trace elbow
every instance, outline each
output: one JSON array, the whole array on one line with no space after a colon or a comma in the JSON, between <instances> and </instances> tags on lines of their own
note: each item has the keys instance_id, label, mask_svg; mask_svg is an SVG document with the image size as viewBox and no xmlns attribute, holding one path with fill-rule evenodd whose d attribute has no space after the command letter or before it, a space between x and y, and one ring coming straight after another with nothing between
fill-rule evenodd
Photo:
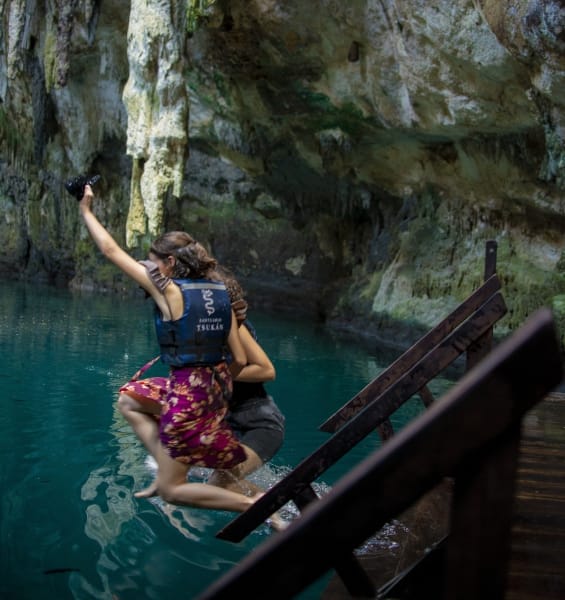
<instances>
[{"instance_id":1,"label":"elbow","mask_svg":"<svg viewBox=\"0 0 565 600\"><path fill-rule=\"evenodd\" d=\"M269 365L271 366L266 369L264 380L267 381L274 381L276 377L276 371L273 365Z\"/></svg>"},{"instance_id":2,"label":"elbow","mask_svg":"<svg viewBox=\"0 0 565 600\"><path fill-rule=\"evenodd\" d=\"M233 358L234 359L230 362L229 369L231 373L233 378L237 377L242 370L246 365L244 361Z\"/></svg>"},{"instance_id":3,"label":"elbow","mask_svg":"<svg viewBox=\"0 0 565 600\"><path fill-rule=\"evenodd\" d=\"M99 244L99 248L104 257L109 260L112 261L115 249L115 246L110 243L106 242L103 242Z\"/></svg>"},{"instance_id":4,"label":"elbow","mask_svg":"<svg viewBox=\"0 0 565 600\"><path fill-rule=\"evenodd\" d=\"M239 371L238 372L242 370L245 365L246 367L246 361L239 359L234 359L233 363L234 367L235 368Z\"/></svg>"},{"instance_id":5,"label":"elbow","mask_svg":"<svg viewBox=\"0 0 565 600\"><path fill-rule=\"evenodd\" d=\"M114 259L117 254L120 250L119 246L112 240L111 242L104 244L102 248L102 252L106 258L110 260L111 262L115 262Z\"/></svg>"}]
</instances>

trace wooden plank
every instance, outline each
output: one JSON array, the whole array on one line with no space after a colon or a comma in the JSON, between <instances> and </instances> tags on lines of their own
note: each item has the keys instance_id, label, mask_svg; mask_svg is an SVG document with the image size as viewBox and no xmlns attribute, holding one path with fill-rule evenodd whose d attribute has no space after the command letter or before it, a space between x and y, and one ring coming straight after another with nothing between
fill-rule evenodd
<instances>
[{"instance_id":1,"label":"wooden plank","mask_svg":"<svg viewBox=\"0 0 565 600\"><path fill-rule=\"evenodd\" d=\"M563 600L565 596L565 460L565 396L553 392L527 414L523 421L521 445L513 513L512 541L506 600Z\"/></svg>"},{"instance_id":2,"label":"wooden plank","mask_svg":"<svg viewBox=\"0 0 565 600\"><path fill-rule=\"evenodd\" d=\"M451 519L451 526L447 548L445 588L443 597L447 599L470 600L497 600L504 597L507 568L510 552L510 539L512 519L512 505L520 442L520 422L517 421L488 448L488 453L478 453L479 457L473 456L456 472ZM511 389L504 390L506 382L499 383L500 392L511 396ZM493 398L497 398L496 385L493 385ZM482 413L482 417L488 419L490 415ZM475 423L475 428L480 427L480 423Z\"/></svg>"},{"instance_id":3,"label":"wooden plank","mask_svg":"<svg viewBox=\"0 0 565 600\"><path fill-rule=\"evenodd\" d=\"M427 386L422 387L418 392L425 407L428 408L433 404L434 399L433 395Z\"/></svg>"},{"instance_id":4,"label":"wooden plank","mask_svg":"<svg viewBox=\"0 0 565 600\"><path fill-rule=\"evenodd\" d=\"M448 316L404 353L385 370L343 406L320 425L319 430L327 432L334 432L364 408L370 399L383 392L409 369L413 367L428 352L443 340L483 305L492 296L500 290L500 281L495 273L487 281L462 303Z\"/></svg>"},{"instance_id":5,"label":"wooden plank","mask_svg":"<svg viewBox=\"0 0 565 600\"><path fill-rule=\"evenodd\" d=\"M442 398L339 481L327 495L311 505L285 530L271 537L200 595L197 600L231 600L235 597L282 599L291 598L333 568L337 553L352 552L374 533L446 477L461 473L462 466L469 465L478 451L486 461L493 442L516 430L525 412L557 385L563 376L560 350L550 310L542 309L511 337L500 345ZM485 598L495 598L487 588Z\"/></svg>"},{"instance_id":6,"label":"wooden plank","mask_svg":"<svg viewBox=\"0 0 565 600\"><path fill-rule=\"evenodd\" d=\"M249 509L238 516L219 531L216 537L231 541L240 541L268 518L272 514L300 493L355 445L373 431L407 400L457 358L475 339L486 331L507 311L502 295L498 293L488 299L486 303L437 346L403 375L381 395L369 404L344 427L336 433L269 490Z\"/></svg>"},{"instance_id":7,"label":"wooden plank","mask_svg":"<svg viewBox=\"0 0 565 600\"><path fill-rule=\"evenodd\" d=\"M478 339L474 341L468 349L466 356L466 370L470 370L472 368L486 356L492 350L493 334L492 328Z\"/></svg>"},{"instance_id":8,"label":"wooden plank","mask_svg":"<svg viewBox=\"0 0 565 600\"><path fill-rule=\"evenodd\" d=\"M511 554L504 600L563 600L565 596L565 460L565 395L552 391L522 418L519 462L513 504ZM399 515L395 519L406 532L406 539L396 533L389 539L395 546L386 551L380 545L357 556L378 589L376 598L401 598L405 600L418 600L441 597L436 558L429 563L431 551L442 538L441 534L427 540L421 529L439 534L442 530L432 524L449 515L450 510L440 503L441 509L435 502L432 506L424 505L421 513L413 519ZM344 600L349 597L339 576L334 576L321 595L322 600ZM442 510L440 514L433 512L435 508Z\"/></svg>"},{"instance_id":9,"label":"wooden plank","mask_svg":"<svg viewBox=\"0 0 565 600\"><path fill-rule=\"evenodd\" d=\"M352 597L363 598L373 598L375 594L375 587L371 580L353 553L340 558L336 558L334 565L336 571L347 588Z\"/></svg>"}]
</instances>

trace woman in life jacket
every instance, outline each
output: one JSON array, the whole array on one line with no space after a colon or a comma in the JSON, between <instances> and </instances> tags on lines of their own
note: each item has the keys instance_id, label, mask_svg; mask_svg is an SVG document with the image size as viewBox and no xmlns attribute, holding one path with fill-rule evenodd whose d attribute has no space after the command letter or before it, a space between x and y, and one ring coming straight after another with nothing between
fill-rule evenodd
<instances>
[{"instance_id":1,"label":"woman in life jacket","mask_svg":"<svg viewBox=\"0 0 565 600\"><path fill-rule=\"evenodd\" d=\"M225 285L207 278L217 262L186 232L169 232L154 241L149 252L149 261L138 262L121 248L92 212L93 191L87 184L79 206L82 217L91 237L105 257L141 286L155 301L155 323L161 359L170 368L166 386L159 391L161 396L153 399L153 405L143 405L143 411L128 410L128 420L136 433L157 461L158 469L155 491L168 503L239 512L245 511L258 498L205 483L187 482L187 473L191 466L229 469L246 460L245 450L225 420L233 380L247 363L247 357L238 333L238 326ZM144 402L143 395L136 397L133 389L126 398L139 403ZM232 358L228 366L226 349ZM151 414L159 415L158 422Z\"/></svg>"},{"instance_id":2,"label":"woman in life jacket","mask_svg":"<svg viewBox=\"0 0 565 600\"><path fill-rule=\"evenodd\" d=\"M244 461L229 469L219 468L214 470L208 479L207 483L252 496L265 492L262 488L246 478L273 458L283 443L285 431L285 417L265 388L264 383L275 379L276 372L271 360L257 341L255 330L247 317L248 306L243 290L234 275L225 267L217 265L210 278L224 283L230 296L231 306L238 322L240 338L247 356L247 363L233 381L233 392L229 401L226 419L245 450L246 457ZM152 414L158 421L161 408L161 401L165 394L168 379L158 376L139 379L157 359L153 359L137 372L131 380L120 388L118 407L123 416L133 425L138 420L137 411ZM148 428L137 428L138 435L150 454L158 441L158 433L156 425L152 423ZM285 528L287 524L276 512L268 522L276 531ZM136 497L150 497L157 493L157 482L153 481L147 488L136 493ZM160 286L168 279L160 275Z\"/></svg>"}]
</instances>

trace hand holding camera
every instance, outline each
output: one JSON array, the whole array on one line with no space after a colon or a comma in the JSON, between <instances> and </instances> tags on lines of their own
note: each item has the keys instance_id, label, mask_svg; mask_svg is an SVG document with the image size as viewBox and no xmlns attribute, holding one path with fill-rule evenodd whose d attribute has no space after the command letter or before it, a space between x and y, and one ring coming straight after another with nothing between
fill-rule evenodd
<instances>
[{"instance_id":1,"label":"hand holding camera","mask_svg":"<svg viewBox=\"0 0 565 600\"><path fill-rule=\"evenodd\" d=\"M86 185L92 186L100 180L101 176L97 174L90 176L79 176L69 179L65 183L65 187L67 191L79 201L81 200L84 194L84 189Z\"/></svg>"}]
</instances>

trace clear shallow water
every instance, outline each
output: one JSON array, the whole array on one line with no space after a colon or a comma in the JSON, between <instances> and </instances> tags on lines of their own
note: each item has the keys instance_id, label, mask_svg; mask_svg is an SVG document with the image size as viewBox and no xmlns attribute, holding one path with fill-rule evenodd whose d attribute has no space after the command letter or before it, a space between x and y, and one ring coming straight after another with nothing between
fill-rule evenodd
<instances>
[{"instance_id":1,"label":"clear shallow water","mask_svg":"<svg viewBox=\"0 0 565 600\"><path fill-rule=\"evenodd\" d=\"M116 389L156 352L150 304L140 299L126 300L100 295L78 294L46 287L0 282L0 340L2 403L0 414L0 598L5 599L117 599L124 600L193 598L272 533L265 527L259 528L238 545L215 539L216 532L234 517L233 513L170 506L157 499L137 500L131 494L150 481L152 474L145 453L115 408ZM261 341L277 368L277 380L267 387L287 417L287 438L271 465L258 473L254 480L268 487L329 438L316 428L396 358L375 360L364 348L342 340L305 321L251 313ZM378 445L377 436L370 436L322 476L316 487L322 493ZM420 411L419 402L411 401L393 423L398 428ZM300 596L304 600L318 599L329 575ZM436 380L430 388L437 396L450 386L448 381ZM151 374L165 371L158 365Z\"/></svg>"}]
</instances>

